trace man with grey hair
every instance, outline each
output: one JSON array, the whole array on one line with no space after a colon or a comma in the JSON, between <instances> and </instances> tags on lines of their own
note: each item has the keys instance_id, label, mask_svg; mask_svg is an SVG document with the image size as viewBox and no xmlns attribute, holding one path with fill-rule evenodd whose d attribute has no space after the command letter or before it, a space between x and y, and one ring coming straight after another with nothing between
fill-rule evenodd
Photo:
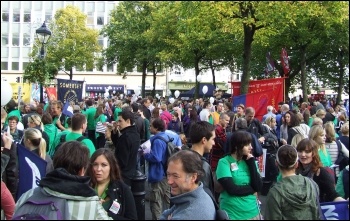
<instances>
[{"instance_id":1,"label":"man with grey hair","mask_svg":"<svg viewBox=\"0 0 350 221\"><path fill-rule=\"evenodd\" d=\"M29 118L33 115L38 115L37 110L37 105L35 101L32 101L30 104L30 112L23 117L22 120L22 122L25 130L26 129L28 128L28 118Z\"/></svg>"},{"instance_id":2,"label":"man with grey hair","mask_svg":"<svg viewBox=\"0 0 350 221\"><path fill-rule=\"evenodd\" d=\"M267 108L267 114L264 115L262 119L262 123L264 123L267 118L271 116L275 118L276 118L276 115L272 112L274 109L274 107L270 105L268 105Z\"/></svg>"}]
</instances>

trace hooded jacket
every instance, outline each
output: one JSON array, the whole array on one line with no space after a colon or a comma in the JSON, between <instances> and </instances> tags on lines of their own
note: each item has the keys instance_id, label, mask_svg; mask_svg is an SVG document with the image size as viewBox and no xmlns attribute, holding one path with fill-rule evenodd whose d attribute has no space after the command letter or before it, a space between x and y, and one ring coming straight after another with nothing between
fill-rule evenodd
<instances>
[{"instance_id":1,"label":"hooded jacket","mask_svg":"<svg viewBox=\"0 0 350 221\"><path fill-rule=\"evenodd\" d=\"M108 216L105 210L104 210L94 189L89 186L90 178L88 177L81 176L69 174L65 169L61 168L57 168L41 180L39 186L48 194L57 197L67 199L70 220L109 220L113 219ZM16 204L15 212L33 193L34 189L32 189L23 194Z\"/></svg>"},{"instance_id":2,"label":"hooded jacket","mask_svg":"<svg viewBox=\"0 0 350 221\"><path fill-rule=\"evenodd\" d=\"M313 191L312 180L308 178L301 175L292 175L284 178L279 182L274 185L269 191L266 201L266 205L268 205L265 210L264 218L268 220L318 220L319 216L317 200L317 195L316 191Z\"/></svg>"}]
</instances>

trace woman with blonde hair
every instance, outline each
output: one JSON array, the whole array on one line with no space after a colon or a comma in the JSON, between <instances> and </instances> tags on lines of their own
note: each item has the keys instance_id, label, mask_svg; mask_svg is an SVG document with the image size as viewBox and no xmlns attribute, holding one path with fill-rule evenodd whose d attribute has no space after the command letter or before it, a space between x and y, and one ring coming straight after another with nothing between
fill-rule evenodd
<instances>
[{"instance_id":1,"label":"woman with blonde hair","mask_svg":"<svg viewBox=\"0 0 350 221\"><path fill-rule=\"evenodd\" d=\"M329 167L333 164L332 163L331 157L325 145L326 139L326 133L323 127L319 125L314 125L316 126L311 127L309 135L309 139L311 139L315 141L317 143L318 147L319 156L324 167Z\"/></svg>"},{"instance_id":2,"label":"woman with blonde hair","mask_svg":"<svg viewBox=\"0 0 350 221\"><path fill-rule=\"evenodd\" d=\"M349 150L340 142L336 140L336 133L334 128L334 124L331 120L324 125L324 126L326 134L326 141L325 145L330 155L332 162L334 165L338 157L338 144L340 148L341 146L341 150L343 154L347 157L349 157ZM336 175L338 178L339 171L343 169L344 169L345 166L340 167L342 168L336 168Z\"/></svg>"},{"instance_id":3,"label":"woman with blonde hair","mask_svg":"<svg viewBox=\"0 0 350 221\"><path fill-rule=\"evenodd\" d=\"M347 122L343 124L340 129L341 135L338 139L338 140L342 142L349 151L349 122Z\"/></svg>"},{"instance_id":4,"label":"woman with blonde hair","mask_svg":"<svg viewBox=\"0 0 350 221\"><path fill-rule=\"evenodd\" d=\"M46 154L46 143L44 139L42 138L42 134L38 129L32 128L27 128L24 133L24 137L23 141L26 148L34 153L47 162L46 170L46 174L54 170L52 160L48 154Z\"/></svg>"},{"instance_id":5,"label":"woman with blonde hair","mask_svg":"<svg viewBox=\"0 0 350 221\"><path fill-rule=\"evenodd\" d=\"M37 129L42 133L42 137L43 137L46 143L46 151L50 150L49 149L49 147L50 139L48 135L44 130L44 126L41 119L41 116L37 115L32 115L28 117L28 128L33 128ZM22 139L22 143L23 145L23 141Z\"/></svg>"},{"instance_id":6,"label":"woman with blonde hair","mask_svg":"<svg viewBox=\"0 0 350 221\"><path fill-rule=\"evenodd\" d=\"M311 119L313 119L311 123L311 126L310 127L317 125L323 126L323 120L321 118L317 117L313 118Z\"/></svg>"}]
</instances>

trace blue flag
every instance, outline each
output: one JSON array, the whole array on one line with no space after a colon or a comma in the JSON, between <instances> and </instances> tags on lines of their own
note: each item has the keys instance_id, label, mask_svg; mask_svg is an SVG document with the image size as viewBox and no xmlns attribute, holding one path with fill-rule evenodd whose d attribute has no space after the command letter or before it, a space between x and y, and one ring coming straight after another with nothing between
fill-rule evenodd
<instances>
[{"instance_id":1,"label":"blue flag","mask_svg":"<svg viewBox=\"0 0 350 221\"><path fill-rule=\"evenodd\" d=\"M67 101L64 106L62 110L62 113L66 115L67 116L71 117L75 114L73 114L73 109L69 103L71 102Z\"/></svg>"},{"instance_id":2,"label":"blue flag","mask_svg":"<svg viewBox=\"0 0 350 221\"><path fill-rule=\"evenodd\" d=\"M46 168L47 162L41 158L41 157L29 150L21 144L17 144L18 163L19 171L19 181L17 194L16 198L18 199L16 201L21 197L23 193L27 192L29 190L37 187L39 183L39 182L46 174Z\"/></svg>"},{"instance_id":3,"label":"blue flag","mask_svg":"<svg viewBox=\"0 0 350 221\"><path fill-rule=\"evenodd\" d=\"M330 202L322 203L320 204L325 220L349 220L349 201L339 201L337 202Z\"/></svg>"}]
</instances>

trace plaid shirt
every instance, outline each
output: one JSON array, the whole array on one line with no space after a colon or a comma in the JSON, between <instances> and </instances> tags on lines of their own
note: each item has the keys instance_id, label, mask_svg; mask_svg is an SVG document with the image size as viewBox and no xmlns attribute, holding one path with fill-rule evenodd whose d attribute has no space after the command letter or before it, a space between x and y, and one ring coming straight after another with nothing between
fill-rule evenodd
<instances>
[{"instance_id":1,"label":"plaid shirt","mask_svg":"<svg viewBox=\"0 0 350 221\"><path fill-rule=\"evenodd\" d=\"M219 159L223 157L225 153L224 147L227 139L225 130L221 125L217 124L215 128L215 132L216 136L215 140L215 144L214 144L210 153L210 165L212 169L212 171L215 171L218 163Z\"/></svg>"}]
</instances>

